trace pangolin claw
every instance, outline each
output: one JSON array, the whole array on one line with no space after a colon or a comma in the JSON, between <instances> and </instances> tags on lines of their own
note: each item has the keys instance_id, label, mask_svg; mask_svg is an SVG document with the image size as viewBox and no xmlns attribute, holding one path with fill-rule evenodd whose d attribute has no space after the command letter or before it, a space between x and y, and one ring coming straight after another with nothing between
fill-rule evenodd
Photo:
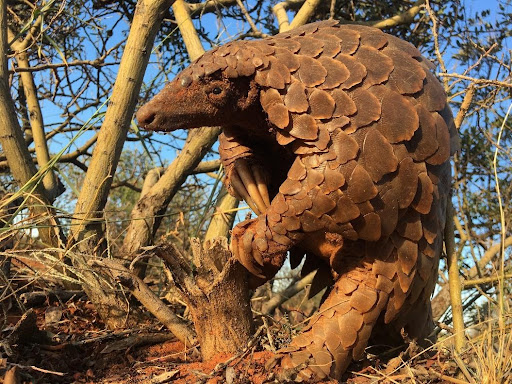
<instances>
[{"instance_id":1,"label":"pangolin claw","mask_svg":"<svg viewBox=\"0 0 512 384\"><path fill-rule=\"evenodd\" d=\"M254 236L254 232L249 230L243 233L243 234L240 238L235 234L233 234L231 242L231 250L233 254L240 263L252 274L260 278L265 278L265 277L261 269L253 262L255 261L263 267L263 260L261 256L257 250L253 250L252 245L253 238Z\"/></svg>"},{"instance_id":2,"label":"pangolin claw","mask_svg":"<svg viewBox=\"0 0 512 384\"><path fill-rule=\"evenodd\" d=\"M249 206L257 215L264 213L270 205L270 200L267 186L263 172L259 166L255 165L249 166L246 159L239 159L235 164L233 175L231 177L233 187L235 191Z\"/></svg>"}]
</instances>

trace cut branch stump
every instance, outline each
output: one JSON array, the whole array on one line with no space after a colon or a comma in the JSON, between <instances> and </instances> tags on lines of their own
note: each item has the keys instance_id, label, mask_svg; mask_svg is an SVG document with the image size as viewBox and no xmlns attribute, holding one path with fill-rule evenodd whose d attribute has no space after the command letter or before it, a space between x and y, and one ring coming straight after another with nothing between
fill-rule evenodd
<instances>
[{"instance_id":1,"label":"cut branch stump","mask_svg":"<svg viewBox=\"0 0 512 384\"><path fill-rule=\"evenodd\" d=\"M231 256L226 237L218 237L210 241L206 241L203 246L198 239L191 239L193 258L193 266L174 245L170 244L155 247L154 251L164 262L173 277L175 285L179 289L188 305L195 327L198 340L201 346L201 353L204 360L209 360L218 354L231 354L243 350L247 345L254 330L248 286L247 271Z\"/></svg>"}]
</instances>

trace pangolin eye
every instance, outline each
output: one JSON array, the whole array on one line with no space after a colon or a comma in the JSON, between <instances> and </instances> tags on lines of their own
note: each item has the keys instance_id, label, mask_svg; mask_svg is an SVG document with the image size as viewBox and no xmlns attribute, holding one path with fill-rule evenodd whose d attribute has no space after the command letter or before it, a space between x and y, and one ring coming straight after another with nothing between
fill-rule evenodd
<instances>
[{"instance_id":1,"label":"pangolin eye","mask_svg":"<svg viewBox=\"0 0 512 384\"><path fill-rule=\"evenodd\" d=\"M212 93L216 95L218 95L222 93L222 89L220 87L216 87L212 89Z\"/></svg>"}]
</instances>

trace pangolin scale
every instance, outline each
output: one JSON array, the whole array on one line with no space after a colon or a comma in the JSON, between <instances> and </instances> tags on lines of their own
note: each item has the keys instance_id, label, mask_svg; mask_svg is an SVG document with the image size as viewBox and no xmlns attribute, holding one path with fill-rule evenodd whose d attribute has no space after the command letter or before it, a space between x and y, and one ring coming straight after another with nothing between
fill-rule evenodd
<instances>
[{"instance_id":1,"label":"pangolin scale","mask_svg":"<svg viewBox=\"0 0 512 384\"><path fill-rule=\"evenodd\" d=\"M204 126L222 126L219 151L226 173L225 184L231 193L247 201L259 217L238 224L232 232L232 251L260 283L273 277L282 265L289 250L292 266L297 266L306 253L303 273L319 269L311 288L316 292L330 284L328 295L306 329L281 352L283 368L293 368L307 362L309 366L299 371L296 381L312 381L327 377L340 378L352 359L359 359L369 342L402 343L401 332L421 342L428 338L433 328L430 298L436 283L439 258L442 250L446 206L451 182L449 157L457 148L457 137L443 87L430 71L430 64L411 44L373 28L326 21L315 23L262 40L236 41L211 50L189 66L138 112L137 119L144 129L167 131Z\"/></svg>"}]
</instances>

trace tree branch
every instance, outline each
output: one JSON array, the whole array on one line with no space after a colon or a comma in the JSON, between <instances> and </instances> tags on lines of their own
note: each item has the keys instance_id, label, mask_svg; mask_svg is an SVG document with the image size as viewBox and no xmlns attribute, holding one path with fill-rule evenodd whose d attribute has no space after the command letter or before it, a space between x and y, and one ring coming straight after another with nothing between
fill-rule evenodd
<instances>
[{"instance_id":1,"label":"tree branch","mask_svg":"<svg viewBox=\"0 0 512 384\"><path fill-rule=\"evenodd\" d=\"M27 104L29 115L29 119L35 146L36 159L40 169L48 168L50 160L50 156L45 134L44 123L37 93L37 89L31 72L22 72L20 76ZM43 179L43 184L48 198L52 202L63 190L59 188L60 185L53 169L47 169ZM12 40L12 46L15 51L15 55L19 68L30 68L28 57L23 47L23 42L15 39L14 33L8 28L8 34L9 40Z\"/></svg>"},{"instance_id":2,"label":"tree branch","mask_svg":"<svg viewBox=\"0 0 512 384\"><path fill-rule=\"evenodd\" d=\"M492 246L486 251L482 257L478 262L478 264L471 268L466 274L466 279L472 279L478 276L478 271L481 270L492 260L499 254L502 246L501 243L499 243ZM449 287L446 285L441 288L441 289L432 301L433 318L437 320L441 317L448 307L449 305ZM504 240L504 247L507 248L512 246L512 236L509 237Z\"/></svg>"},{"instance_id":3,"label":"tree branch","mask_svg":"<svg viewBox=\"0 0 512 384\"><path fill-rule=\"evenodd\" d=\"M25 192L33 196L31 209L37 216L48 217L47 224L40 228L39 233L43 243L56 247L60 245L60 231L56 226L55 213L51 208L51 203L46 195L43 187L39 184L41 176L37 171L29 152L22 134L22 130L18 122L15 108L7 82L9 77L7 67L7 30L6 1L0 1L0 124L0 142L13 176L21 190L20 194Z\"/></svg>"},{"instance_id":4,"label":"tree branch","mask_svg":"<svg viewBox=\"0 0 512 384\"><path fill-rule=\"evenodd\" d=\"M316 271L313 271L301 279L295 282L289 286L283 291L273 296L267 301L264 304L262 308L262 313L268 315L272 315L276 308L303 290L309 285L311 284L316 273Z\"/></svg>"},{"instance_id":5,"label":"tree branch","mask_svg":"<svg viewBox=\"0 0 512 384\"><path fill-rule=\"evenodd\" d=\"M297 13L287 29L281 31L285 31L289 29L293 29L303 25L307 23L309 19L314 13L317 7L321 1L319 0L306 0L300 9Z\"/></svg>"},{"instance_id":6,"label":"tree branch","mask_svg":"<svg viewBox=\"0 0 512 384\"><path fill-rule=\"evenodd\" d=\"M215 208L215 212L211 220L205 235L205 241L214 239L216 237L222 236L227 237L233 225L236 213L236 208L238 207L239 201L228 193L223 186L217 205Z\"/></svg>"},{"instance_id":7,"label":"tree branch","mask_svg":"<svg viewBox=\"0 0 512 384\"><path fill-rule=\"evenodd\" d=\"M387 19L375 22L370 23L373 27L381 29L393 27L399 25L405 24L409 24L413 21L415 17L420 11L422 7L426 0L419 0L414 3L412 7L406 11L400 14L391 17Z\"/></svg>"},{"instance_id":8,"label":"tree branch","mask_svg":"<svg viewBox=\"0 0 512 384\"><path fill-rule=\"evenodd\" d=\"M449 280L450 293L455 341L455 349L457 353L461 353L465 345L465 340L462 299L461 294L462 290L461 285L461 281L459 273L459 268L457 255L455 251L454 226L455 228L453 219L454 215L454 209L451 199L449 198L447 203L445 233L445 245L446 249Z\"/></svg>"},{"instance_id":9,"label":"tree branch","mask_svg":"<svg viewBox=\"0 0 512 384\"><path fill-rule=\"evenodd\" d=\"M93 253L101 256L104 248L102 212L105 206L115 172L127 134L138 97L143 78L157 32L164 14L172 4L172 0L139 0L137 5L127 41L104 121L100 130L97 143L77 201L71 226L74 245L82 252L75 253L73 261L74 265L82 270L87 281L83 285L88 296L95 305L101 317L109 328L125 327L127 314L129 321L137 321L126 301L116 292L109 290L110 283L105 277L94 273L87 268L86 255Z\"/></svg>"},{"instance_id":10,"label":"tree branch","mask_svg":"<svg viewBox=\"0 0 512 384\"><path fill-rule=\"evenodd\" d=\"M474 84L489 86L494 86L508 88L512 88L512 82L507 82L495 80L487 79L475 78L468 76L463 75L454 73L438 73L437 75L444 78L456 78L470 81Z\"/></svg>"},{"instance_id":11,"label":"tree branch","mask_svg":"<svg viewBox=\"0 0 512 384\"><path fill-rule=\"evenodd\" d=\"M195 335L185 321L181 319L173 312L169 308L143 281L133 274L121 264L111 259L94 259L89 262L89 266L107 268L112 277L130 291L142 304L148 310L187 347L197 344Z\"/></svg>"}]
</instances>

